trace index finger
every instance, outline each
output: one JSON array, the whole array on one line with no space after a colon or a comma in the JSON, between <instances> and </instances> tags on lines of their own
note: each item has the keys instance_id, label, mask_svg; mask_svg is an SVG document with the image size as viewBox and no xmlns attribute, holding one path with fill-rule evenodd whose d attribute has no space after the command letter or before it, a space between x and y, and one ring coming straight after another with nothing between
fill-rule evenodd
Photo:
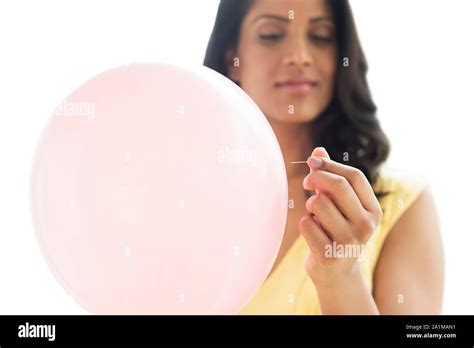
<instances>
[{"instance_id":1,"label":"index finger","mask_svg":"<svg viewBox=\"0 0 474 348\"><path fill-rule=\"evenodd\" d=\"M380 210L380 206L371 186L365 175L357 168L339 163L329 159L317 156L311 156L307 161L308 165L315 170L324 170L345 177L353 188L364 208L369 211L376 212Z\"/></svg>"}]
</instances>

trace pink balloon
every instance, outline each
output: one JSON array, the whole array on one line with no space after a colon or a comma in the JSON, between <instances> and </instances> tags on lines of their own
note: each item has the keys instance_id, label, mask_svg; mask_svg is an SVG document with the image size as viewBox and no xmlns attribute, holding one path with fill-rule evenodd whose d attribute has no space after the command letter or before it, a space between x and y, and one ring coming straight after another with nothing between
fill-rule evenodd
<instances>
[{"instance_id":1,"label":"pink balloon","mask_svg":"<svg viewBox=\"0 0 474 348\"><path fill-rule=\"evenodd\" d=\"M268 274L276 258L283 237L287 215L288 193L285 167L278 142L264 115L251 98L227 78L206 67L187 68L164 64L134 64L109 70L88 81L69 96L56 110L42 134L33 164L31 200L33 220L40 248L57 280L84 309L94 314L235 314L250 301Z\"/></svg>"}]
</instances>

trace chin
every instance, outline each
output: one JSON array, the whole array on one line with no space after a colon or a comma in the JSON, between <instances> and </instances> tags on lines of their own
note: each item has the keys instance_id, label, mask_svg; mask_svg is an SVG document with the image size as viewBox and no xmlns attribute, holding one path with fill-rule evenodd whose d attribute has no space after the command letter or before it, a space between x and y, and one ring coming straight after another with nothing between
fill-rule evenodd
<instances>
[{"instance_id":1,"label":"chin","mask_svg":"<svg viewBox=\"0 0 474 348\"><path fill-rule=\"evenodd\" d=\"M283 106L276 109L274 108L270 109L266 112L264 112L268 119L274 121L294 124L301 123L308 123L312 122L318 118L322 111L321 109L313 106L306 107L306 108L299 112L297 110L301 110L301 106L297 106L295 103L294 112L295 113L285 112L288 108L288 106Z\"/></svg>"},{"instance_id":2,"label":"chin","mask_svg":"<svg viewBox=\"0 0 474 348\"><path fill-rule=\"evenodd\" d=\"M316 113L312 114L291 114L293 115L286 114L282 114L274 116L267 117L270 121L274 121L283 123L294 124L303 124L310 123L317 119L319 117L319 113L314 112Z\"/></svg>"}]
</instances>

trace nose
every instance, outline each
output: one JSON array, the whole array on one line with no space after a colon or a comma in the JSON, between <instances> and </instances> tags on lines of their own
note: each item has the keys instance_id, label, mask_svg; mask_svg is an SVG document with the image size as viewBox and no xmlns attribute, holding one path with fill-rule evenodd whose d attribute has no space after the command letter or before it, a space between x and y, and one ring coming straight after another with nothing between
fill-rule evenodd
<instances>
[{"instance_id":1,"label":"nose","mask_svg":"<svg viewBox=\"0 0 474 348\"><path fill-rule=\"evenodd\" d=\"M289 47L289 51L284 60L285 65L293 66L298 67L306 67L312 65L312 57L308 47L305 39L293 40L293 44Z\"/></svg>"}]
</instances>

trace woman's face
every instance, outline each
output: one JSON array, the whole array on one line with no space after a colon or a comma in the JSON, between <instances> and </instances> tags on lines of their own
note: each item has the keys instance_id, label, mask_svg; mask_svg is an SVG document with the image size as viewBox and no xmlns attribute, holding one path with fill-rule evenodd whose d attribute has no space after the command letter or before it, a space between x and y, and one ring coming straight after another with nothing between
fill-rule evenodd
<instances>
[{"instance_id":1,"label":"woman's face","mask_svg":"<svg viewBox=\"0 0 474 348\"><path fill-rule=\"evenodd\" d=\"M331 15L330 9L325 0L256 0L244 19L240 29L240 38L237 51L230 50L226 53L230 78L239 82L241 86L259 106L267 117L271 120L295 123L303 123L312 121L324 111L332 99L337 55L335 28Z\"/></svg>"}]
</instances>

